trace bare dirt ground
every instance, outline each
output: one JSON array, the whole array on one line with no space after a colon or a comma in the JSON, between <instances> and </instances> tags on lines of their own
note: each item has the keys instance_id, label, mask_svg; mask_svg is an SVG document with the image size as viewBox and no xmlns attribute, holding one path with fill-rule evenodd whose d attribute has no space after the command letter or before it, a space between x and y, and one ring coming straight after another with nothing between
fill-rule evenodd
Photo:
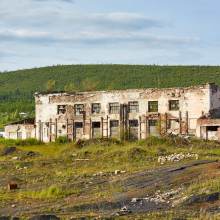
<instances>
[{"instance_id":1,"label":"bare dirt ground","mask_svg":"<svg viewBox=\"0 0 220 220\"><path fill-rule=\"evenodd\" d=\"M17 170L15 167L18 162L5 162L0 164L2 170L7 172L1 172L0 181L1 193L6 193L6 187L8 182L17 182L20 188L30 190L39 190L39 189L51 184L50 180L64 188L79 190L74 194L60 198L44 200L35 198L19 199L19 195L12 191L8 191L8 197L7 201L2 200L2 206L0 210L0 216L7 216L27 217L43 214L53 214L66 219L70 218L75 215L82 216L89 213L93 216L115 216L116 212L125 206L128 209L132 211L132 214L150 213L159 211L163 211L183 209L191 209L193 205L197 206L200 200L193 195L190 202L181 203L176 203L184 195L179 195L183 186L187 187L192 181L200 176L204 175L206 168L211 166L213 170L218 170L220 163L215 160L202 160L174 163L162 166L152 169L117 175L105 175L93 177L87 177L69 178L67 182L58 181L60 178L48 179L49 173L45 172L51 167L52 171L56 163L56 167L65 165L60 161L53 162L48 160L46 165L35 161L22 162L22 167L26 166L30 170ZM32 166L42 170L41 176L37 176L35 172L30 172ZM203 198L203 202L219 203L218 196L215 199ZM205 208L211 212L219 212L218 203L215 208L207 207ZM168 193L168 196L163 194Z\"/></svg>"},{"instance_id":2,"label":"bare dirt ground","mask_svg":"<svg viewBox=\"0 0 220 220\"><path fill-rule=\"evenodd\" d=\"M113 159L106 160L102 155L103 151L108 152L108 148L101 146L93 152L86 148L80 153L78 152L80 159L76 158L73 148L65 150L55 157L44 155L36 151L8 147L1 150L0 171L0 220L17 220L22 219L43 220L59 218L62 219L113 219L117 218L128 219L217 219L220 214L220 206L219 193L220 186L218 177L220 174L220 162L216 159L210 159L196 160L196 158L192 158L174 162L159 163L148 154L145 157L145 151L135 147L127 150L124 163L128 168L127 172L118 174L114 174L114 168L118 167L119 156L124 152L116 152L112 151ZM14 190L8 190L7 185L10 183L18 183L18 189ZM108 165L112 171L98 172L104 170L103 167ZM94 166L95 162L101 166ZM134 155L138 154L138 160ZM129 162L134 164L126 165ZM216 151L211 151L212 155ZM205 215L207 218L201 217ZM214 183L212 179L216 180Z\"/></svg>"}]
</instances>

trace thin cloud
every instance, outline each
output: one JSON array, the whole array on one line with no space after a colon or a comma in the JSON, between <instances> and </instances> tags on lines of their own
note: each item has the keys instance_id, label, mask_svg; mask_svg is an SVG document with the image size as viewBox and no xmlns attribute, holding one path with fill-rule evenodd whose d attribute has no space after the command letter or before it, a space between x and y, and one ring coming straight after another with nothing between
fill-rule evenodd
<instances>
[{"instance_id":1,"label":"thin cloud","mask_svg":"<svg viewBox=\"0 0 220 220\"><path fill-rule=\"evenodd\" d=\"M108 31L117 30L123 31L121 30L133 31L152 28L163 28L169 26L173 26L168 22L133 13L124 13L118 12L106 14L77 14L75 13L58 11L45 9L40 10L36 9L32 9L24 13L22 12L13 13L7 12L0 12L0 24L4 27L15 27L25 29L30 29L37 28L44 29L49 28L52 30L57 30L58 28L62 30L81 31L85 30L89 31L110 30Z\"/></svg>"},{"instance_id":2,"label":"thin cloud","mask_svg":"<svg viewBox=\"0 0 220 220\"><path fill-rule=\"evenodd\" d=\"M12 30L8 30L4 31L0 30L0 40L10 42L10 41L15 42L29 43L33 44L44 45L42 44L52 45L56 44L57 46L61 45L63 46L70 45L74 47L83 46L83 45L87 47L89 45L91 47L99 45L102 46L121 45L125 45L132 48L132 44L142 46L140 45L151 46L156 46L154 47L160 46L167 47L172 45L176 45L197 44L200 42L200 38L179 37L171 36L154 35L145 33L130 33L132 32L126 33L116 32L112 33L82 32L65 34L61 33L39 32L20 30L16 31Z\"/></svg>"}]
</instances>

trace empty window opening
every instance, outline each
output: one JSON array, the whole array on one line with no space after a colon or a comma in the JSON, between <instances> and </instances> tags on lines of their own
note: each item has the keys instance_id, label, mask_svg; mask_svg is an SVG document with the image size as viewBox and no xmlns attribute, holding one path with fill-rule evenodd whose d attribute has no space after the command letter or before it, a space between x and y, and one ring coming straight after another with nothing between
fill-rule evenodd
<instances>
[{"instance_id":1,"label":"empty window opening","mask_svg":"<svg viewBox=\"0 0 220 220\"><path fill-rule=\"evenodd\" d=\"M132 102L129 102L129 112L138 112L139 111L138 108L138 102L136 101Z\"/></svg>"},{"instance_id":2,"label":"empty window opening","mask_svg":"<svg viewBox=\"0 0 220 220\"><path fill-rule=\"evenodd\" d=\"M26 132L26 138L31 138L31 132Z\"/></svg>"},{"instance_id":3,"label":"empty window opening","mask_svg":"<svg viewBox=\"0 0 220 220\"><path fill-rule=\"evenodd\" d=\"M9 132L9 138L12 139L16 139L16 132Z\"/></svg>"},{"instance_id":4,"label":"empty window opening","mask_svg":"<svg viewBox=\"0 0 220 220\"><path fill-rule=\"evenodd\" d=\"M92 114L100 114L101 108L101 104L99 103L95 103L93 104L92 105Z\"/></svg>"},{"instance_id":5,"label":"empty window opening","mask_svg":"<svg viewBox=\"0 0 220 220\"><path fill-rule=\"evenodd\" d=\"M179 121L178 123L177 119L169 119L169 129L178 129L179 127Z\"/></svg>"},{"instance_id":6,"label":"empty window opening","mask_svg":"<svg viewBox=\"0 0 220 220\"><path fill-rule=\"evenodd\" d=\"M100 122L93 122L93 128L100 128Z\"/></svg>"},{"instance_id":7,"label":"empty window opening","mask_svg":"<svg viewBox=\"0 0 220 220\"><path fill-rule=\"evenodd\" d=\"M48 137L48 128L44 128L44 137Z\"/></svg>"},{"instance_id":8,"label":"empty window opening","mask_svg":"<svg viewBox=\"0 0 220 220\"><path fill-rule=\"evenodd\" d=\"M117 120L113 121L110 121L110 127L118 127L119 125L119 121Z\"/></svg>"},{"instance_id":9,"label":"empty window opening","mask_svg":"<svg viewBox=\"0 0 220 220\"><path fill-rule=\"evenodd\" d=\"M22 139L22 132L17 132L17 139Z\"/></svg>"},{"instance_id":10,"label":"empty window opening","mask_svg":"<svg viewBox=\"0 0 220 220\"><path fill-rule=\"evenodd\" d=\"M219 127L220 126L207 126L207 131L217 131Z\"/></svg>"},{"instance_id":11,"label":"empty window opening","mask_svg":"<svg viewBox=\"0 0 220 220\"><path fill-rule=\"evenodd\" d=\"M149 101L148 104L148 111L151 112L158 112L158 101Z\"/></svg>"},{"instance_id":12,"label":"empty window opening","mask_svg":"<svg viewBox=\"0 0 220 220\"><path fill-rule=\"evenodd\" d=\"M173 101L169 101L169 110L179 110L179 100L171 100Z\"/></svg>"},{"instance_id":13,"label":"empty window opening","mask_svg":"<svg viewBox=\"0 0 220 220\"><path fill-rule=\"evenodd\" d=\"M75 128L83 128L83 123L81 122L75 122Z\"/></svg>"},{"instance_id":14,"label":"empty window opening","mask_svg":"<svg viewBox=\"0 0 220 220\"><path fill-rule=\"evenodd\" d=\"M58 114L65 114L66 112L66 105L58 105Z\"/></svg>"},{"instance_id":15,"label":"empty window opening","mask_svg":"<svg viewBox=\"0 0 220 220\"><path fill-rule=\"evenodd\" d=\"M130 120L129 123L130 127L138 127L138 120Z\"/></svg>"},{"instance_id":16,"label":"empty window opening","mask_svg":"<svg viewBox=\"0 0 220 220\"><path fill-rule=\"evenodd\" d=\"M82 115L83 113L83 104L77 104L74 106L75 114L76 115Z\"/></svg>"},{"instance_id":17,"label":"empty window opening","mask_svg":"<svg viewBox=\"0 0 220 220\"><path fill-rule=\"evenodd\" d=\"M149 120L149 126L157 126L157 120Z\"/></svg>"},{"instance_id":18,"label":"empty window opening","mask_svg":"<svg viewBox=\"0 0 220 220\"><path fill-rule=\"evenodd\" d=\"M109 105L110 109L110 113L119 113L119 103L117 102L113 103L110 103Z\"/></svg>"}]
</instances>

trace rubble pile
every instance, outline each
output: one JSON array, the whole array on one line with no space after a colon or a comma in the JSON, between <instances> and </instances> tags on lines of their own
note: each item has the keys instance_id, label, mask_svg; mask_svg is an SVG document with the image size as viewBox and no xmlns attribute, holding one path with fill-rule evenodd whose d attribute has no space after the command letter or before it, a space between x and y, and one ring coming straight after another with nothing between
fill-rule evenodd
<instances>
[{"instance_id":1,"label":"rubble pile","mask_svg":"<svg viewBox=\"0 0 220 220\"><path fill-rule=\"evenodd\" d=\"M173 162L182 160L186 158L194 157L198 160L199 159L199 155L197 154L190 154L192 153L185 154L181 152L182 153L177 154L175 153L168 156L159 156L158 161L158 162L163 163L167 161L173 161Z\"/></svg>"},{"instance_id":2,"label":"rubble pile","mask_svg":"<svg viewBox=\"0 0 220 220\"><path fill-rule=\"evenodd\" d=\"M160 194L160 190L158 190L154 197L138 198L133 198L131 202L134 203L139 202L137 201L145 200L149 202L155 202L156 204L160 203L164 203L165 202L169 203L171 202L167 199L170 199L171 200L175 198L174 196L179 193L182 189L180 188L176 190L171 189L173 190L171 190Z\"/></svg>"}]
</instances>

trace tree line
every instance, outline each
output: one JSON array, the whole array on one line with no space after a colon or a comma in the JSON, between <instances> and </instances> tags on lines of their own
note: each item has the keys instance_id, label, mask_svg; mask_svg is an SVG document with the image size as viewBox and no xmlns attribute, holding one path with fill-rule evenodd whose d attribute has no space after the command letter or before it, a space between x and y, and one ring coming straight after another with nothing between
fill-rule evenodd
<instances>
[{"instance_id":1,"label":"tree line","mask_svg":"<svg viewBox=\"0 0 220 220\"><path fill-rule=\"evenodd\" d=\"M202 84L208 82L214 82L218 85L220 85L220 79L219 75L220 71L220 66L168 66L146 65L107 65L63 65L22 70L7 72L0 72L0 127L3 127L2 117L13 115L17 112L27 112L34 115L35 106L33 93L38 92L43 92L48 91L47 82L53 84L51 88L49 87L49 91L53 90L60 91L68 91L70 92L92 90L111 90L124 89L147 88L158 88L181 87L185 87ZM8 122L13 119L9 119Z\"/></svg>"}]
</instances>

